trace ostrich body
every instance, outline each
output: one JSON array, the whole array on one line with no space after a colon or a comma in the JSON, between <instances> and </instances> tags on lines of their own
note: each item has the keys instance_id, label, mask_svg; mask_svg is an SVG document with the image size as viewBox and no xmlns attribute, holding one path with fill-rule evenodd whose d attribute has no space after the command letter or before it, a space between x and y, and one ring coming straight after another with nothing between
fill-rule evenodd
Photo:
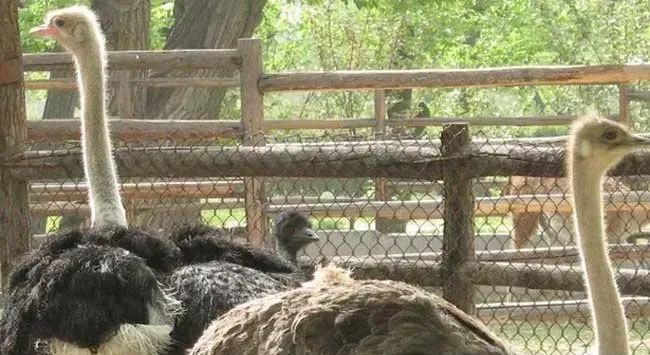
<instances>
[{"instance_id":1,"label":"ostrich body","mask_svg":"<svg viewBox=\"0 0 650 355\"><path fill-rule=\"evenodd\" d=\"M296 260L298 251L318 239L306 217L300 214L292 212L287 214L281 214L276 222L275 236L279 252L287 257L286 259L269 250L231 242L218 230L205 226L183 226L174 231L170 237L182 251L185 265L172 273L165 281L174 291L175 296L183 304L184 312L177 317L171 335L175 343L170 354L181 355L193 345L210 323L229 310L238 305L251 300L297 287L306 280L296 265L289 260Z\"/></svg>"},{"instance_id":2,"label":"ostrich body","mask_svg":"<svg viewBox=\"0 0 650 355\"><path fill-rule=\"evenodd\" d=\"M572 193L571 202L574 207L574 222L581 258L582 265L585 275L588 298L591 306L592 321L597 345L597 355L630 355L627 326L623 308L606 248L606 240L604 235L601 187L605 173L627 154L637 149L641 149L650 146L650 141L633 135L623 126L615 122L594 116L586 116L572 125L567 151L568 157L567 164Z\"/></svg>"},{"instance_id":3,"label":"ostrich body","mask_svg":"<svg viewBox=\"0 0 650 355\"><path fill-rule=\"evenodd\" d=\"M121 201L115 164L112 155L112 144L109 135L105 104L105 78L106 56L104 36L94 13L85 7L79 6L51 12L43 25L32 29L31 33L41 36L54 38L73 55L77 72L77 80L80 93L81 115L81 132L84 170L88 185L88 192L91 209L91 227L100 227L111 225L127 226L126 213Z\"/></svg>"},{"instance_id":4,"label":"ostrich body","mask_svg":"<svg viewBox=\"0 0 650 355\"><path fill-rule=\"evenodd\" d=\"M345 270L330 266L316 271L315 280L300 288L275 294L248 302L233 309L211 324L191 350L190 355L206 355L229 354L254 355L262 354L275 355L303 354L320 355L364 355L368 354L401 355L405 354L456 355L496 355L513 354L504 343L495 336L483 325L441 298L403 282L370 280L357 281L350 279Z\"/></svg>"},{"instance_id":5,"label":"ostrich body","mask_svg":"<svg viewBox=\"0 0 650 355\"><path fill-rule=\"evenodd\" d=\"M402 282L370 280L353 281L340 269L331 266L329 271L318 270L314 281L300 288L275 294L240 305L223 315L209 326L190 352L191 355L210 355L236 353L245 355L264 354L358 355L389 354L449 355L454 354L513 354L512 350L478 322L439 297ZM629 355L627 328L620 298L606 251L603 230L601 183L605 172L629 152L650 145L650 141L634 136L620 124L598 117L584 116L573 124L568 147L568 169L573 193L574 217L592 312L599 355Z\"/></svg>"}]
</instances>

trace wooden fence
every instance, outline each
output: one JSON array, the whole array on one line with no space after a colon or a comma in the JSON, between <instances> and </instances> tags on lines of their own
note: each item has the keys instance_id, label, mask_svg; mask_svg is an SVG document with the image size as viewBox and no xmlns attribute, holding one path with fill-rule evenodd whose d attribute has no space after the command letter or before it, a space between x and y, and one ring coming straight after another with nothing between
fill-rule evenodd
<instances>
[{"instance_id":1,"label":"wooden fence","mask_svg":"<svg viewBox=\"0 0 650 355\"><path fill-rule=\"evenodd\" d=\"M443 251L439 259L422 260L416 265L403 258L369 263L365 260L346 260L363 276L401 279L426 285L442 286L444 297L470 313L474 311L473 285L480 284L573 290L583 289L580 274L569 269L544 270L540 264L522 263L508 264L482 258L475 250L473 216L506 214L515 209L566 210L570 208L561 195L547 197L552 203L540 203L539 196L520 196L503 199L475 198L472 193L474 178L513 175L558 177L564 175L563 146L538 147L534 153L515 142L504 141L492 146L470 139L470 125L556 125L569 123L575 116L491 118L428 118L386 121L386 89L610 84L619 86L620 111L616 118L625 123L630 123L629 100L649 100L647 93L631 91L628 86L631 82L650 79L650 65L616 65L497 68L470 70L345 71L336 72L264 73L260 40L240 39L237 49L140 52L109 52L110 81L124 93L132 87L240 87L242 120L216 121L161 121L126 119L133 106L128 94L118 95L120 118L110 120L114 139L126 142L133 141L237 138L243 143L238 146L177 147L156 149L136 148L118 148L114 151L121 178L173 178L171 183L137 185L128 183L122 186L126 199L144 199L158 196L163 191L170 196L198 198L217 197L243 197L250 242L267 244L268 216L280 210L265 195L263 186L266 179L274 177L301 178L375 178L378 201L335 211L329 205L313 203L290 206L318 215L372 216L397 219L444 218ZM374 90L375 117L370 119L284 120L264 121L264 93L297 90ZM42 214L52 209L44 204L57 198L46 192L48 183L42 180L83 178L80 149L62 151L25 151L21 154L1 157L0 169L9 171L16 179L35 182L30 191L41 191L43 195L32 194L29 207L18 201L3 201L0 207L23 209ZM380 137L389 126L445 126L440 143L379 140L371 142L339 142L335 144L267 144L262 133L277 129L325 129L370 127ZM441 180L445 198L410 204L387 201L387 188L399 185L399 179L425 179L434 182ZM60 143L66 140L79 140L79 120L60 119L15 123L27 129L27 141ZM228 78L178 78L132 79L123 73L132 70L190 70L231 68L239 71L239 76ZM30 246L24 241L30 230L8 230L6 221L0 221L0 254L2 273L6 275L12 261ZM23 55L24 71L47 71L72 68L72 59L68 53ZM650 296L650 278L643 272L621 269L619 280L623 292ZM650 174L650 155L635 154L627 158L613 171L613 175ZM73 79L25 81L26 88L33 90L69 90L77 88ZM67 201L84 199L85 189L57 183ZM629 246L624 252L626 257L647 255L644 246ZM214 176L238 178L231 181L182 181L187 178L209 178ZM650 206L650 196L641 195L638 202ZM611 208L625 204L625 197L611 203ZM65 214L68 207L61 205L58 211ZM1 132L20 132L19 127Z\"/></svg>"}]
</instances>

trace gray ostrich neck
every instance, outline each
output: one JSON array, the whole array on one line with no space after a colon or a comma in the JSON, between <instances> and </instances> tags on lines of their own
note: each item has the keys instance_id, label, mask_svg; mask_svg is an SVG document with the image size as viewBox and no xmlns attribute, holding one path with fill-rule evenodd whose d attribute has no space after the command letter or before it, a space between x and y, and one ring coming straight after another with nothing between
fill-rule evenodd
<instances>
[{"instance_id":1,"label":"gray ostrich neck","mask_svg":"<svg viewBox=\"0 0 650 355\"><path fill-rule=\"evenodd\" d=\"M103 48L95 43L90 44L82 54L75 53L78 75L81 105L81 125L84 168L88 184L89 196L91 207L91 222L93 227L101 227L109 225L127 226L125 210L122 205L117 183L116 169L112 157L112 145L110 140L104 105L105 86L104 57Z\"/></svg>"},{"instance_id":2,"label":"gray ostrich neck","mask_svg":"<svg viewBox=\"0 0 650 355\"><path fill-rule=\"evenodd\" d=\"M588 157L582 157L576 153L572 153L573 163L570 171L573 191L574 221L577 228L577 241L580 247L582 266L586 276L586 286L591 305L592 320L598 348L598 355L612 354L624 355L629 354L628 333L621 301L614 278L612 266L607 252L606 243L603 231L602 182L604 170L590 163L596 158Z\"/></svg>"},{"instance_id":3,"label":"gray ostrich neck","mask_svg":"<svg viewBox=\"0 0 650 355\"><path fill-rule=\"evenodd\" d=\"M298 264L297 257L297 253L294 253L289 250L289 248L282 243L278 241L276 236L276 249L279 254L292 263L297 266Z\"/></svg>"}]
</instances>

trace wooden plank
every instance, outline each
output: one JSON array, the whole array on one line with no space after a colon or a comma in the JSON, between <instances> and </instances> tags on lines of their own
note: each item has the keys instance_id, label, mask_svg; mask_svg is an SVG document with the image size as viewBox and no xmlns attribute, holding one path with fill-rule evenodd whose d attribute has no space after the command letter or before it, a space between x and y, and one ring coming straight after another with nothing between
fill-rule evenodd
<instances>
[{"instance_id":1,"label":"wooden plank","mask_svg":"<svg viewBox=\"0 0 650 355\"><path fill-rule=\"evenodd\" d=\"M475 291L472 282L459 272L465 264L475 260L474 233L474 218L475 202L473 192L472 180L465 174L468 168L460 164L448 164L443 170L443 195L445 200L443 236L443 257L442 261L443 297L463 311L471 315L475 313L475 306L474 301ZM441 149L443 157L452 157L461 153L468 148L471 141L468 124L453 124L445 127L442 132L441 137L442 145Z\"/></svg>"},{"instance_id":2,"label":"wooden plank","mask_svg":"<svg viewBox=\"0 0 650 355\"><path fill-rule=\"evenodd\" d=\"M263 126L264 116L263 95L258 85L263 71L261 40L257 39L238 39L238 49L242 57L242 67L240 72L241 84L241 104L242 122L244 130L244 145L255 146L264 146L264 130ZM273 243L268 237L268 219L264 207L266 205L264 189L264 178L246 176L244 180L245 190L245 209L249 242L254 245L271 247Z\"/></svg>"},{"instance_id":3,"label":"wooden plank","mask_svg":"<svg viewBox=\"0 0 650 355\"><path fill-rule=\"evenodd\" d=\"M590 305L587 299L582 299L578 300L562 300L546 301L478 304L476 316L487 323L492 321L507 322L513 321L538 323L539 322L561 322L569 319L574 320L578 319L583 320L589 319L590 315ZM622 300L626 315L629 319L644 318L650 317L650 299L647 297L623 297Z\"/></svg>"},{"instance_id":4,"label":"wooden plank","mask_svg":"<svg viewBox=\"0 0 650 355\"><path fill-rule=\"evenodd\" d=\"M570 263L579 262L579 249L575 246L561 246L559 247L527 248L517 249L491 250L477 250L475 255L478 262L494 262L537 263L542 263L546 265L565 264ZM418 252L416 253L403 253L360 256L347 256L335 257L331 260L336 263L345 262L361 263L365 260L372 259L389 262L396 262L400 260L408 260L412 262L427 261L441 263L443 252ZM609 257L613 260L641 260L650 259L650 245L616 244L608 244ZM397 238L401 236L400 234L391 234L392 238ZM442 236L435 235L433 239L440 239ZM481 235L481 237L491 237L487 236Z\"/></svg>"},{"instance_id":5,"label":"wooden plank","mask_svg":"<svg viewBox=\"0 0 650 355\"><path fill-rule=\"evenodd\" d=\"M128 142L137 142L159 140L171 140L175 141L184 140L211 140L229 138L239 138L243 136L243 128L240 121L230 120L196 120L190 121L174 120L110 119L111 135L115 141ZM45 120L29 121L27 127L29 141L42 142L57 142L69 140L80 140L80 121L76 119L51 119Z\"/></svg>"},{"instance_id":6,"label":"wooden plank","mask_svg":"<svg viewBox=\"0 0 650 355\"><path fill-rule=\"evenodd\" d=\"M267 210L272 215L276 215L284 209L290 209L320 217L344 217L353 218L364 217L387 218L399 220L426 219L442 219L445 209L445 201L441 198L407 201L389 201L357 200L350 203L333 205L325 203L314 204L278 205L270 205ZM503 216L515 211L542 212L571 212L571 206L568 200L568 195L557 194L545 195L525 195L497 197L483 197L475 198L473 217ZM603 194L606 203L605 208L609 211L617 211L650 210L650 192L644 192Z\"/></svg>"},{"instance_id":7,"label":"wooden plank","mask_svg":"<svg viewBox=\"0 0 650 355\"><path fill-rule=\"evenodd\" d=\"M187 49L183 50L159 51L108 51L108 66L110 70L148 70L161 71L177 69L181 70L238 68L241 59L236 49ZM73 65L72 56L68 53L46 53L44 54L22 54L24 71L48 71L64 69L71 69Z\"/></svg>"},{"instance_id":8,"label":"wooden plank","mask_svg":"<svg viewBox=\"0 0 650 355\"><path fill-rule=\"evenodd\" d=\"M129 85L140 87L152 87L159 88L174 87L178 88L189 87L197 87L212 88L219 87L232 88L239 87L240 81L238 77L228 78L213 78L191 77L175 77L171 78L143 78L145 79L132 78L128 80ZM30 80L25 82L25 86L26 90L76 90L77 86L77 81L73 78L56 78L58 79L40 80ZM112 76L106 80L110 83L119 83L119 78Z\"/></svg>"},{"instance_id":9,"label":"wooden plank","mask_svg":"<svg viewBox=\"0 0 650 355\"><path fill-rule=\"evenodd\" d=\"M455 161L471 166L472 177L517 175L543 177L563 177L565 173L564 147L538 147L534 149L522 144L477 144L462 154L452 158L442 159L436 142L410 144L403 142L373 141L324 144L276 144L265 146L242 146L178 147L114 149L114 153L121 177L161 177L166 178L263 176L268 177L359 178L375 178L379 177L426 180L432 181L442 179L442 167ZM82 177L81 153L77 148L59 151L29 151L12 157L0 165L11 168L14 176L28 179L40 179L44 176L54 179ZM607 172L611 176L634 175L650 175L650 155L647 151L629 154L615 167Z\"/></svg>"},{"instance_id":10,"label":"wooden plank","mask_svg":"<svg viewBox=\"0 0 650 355\"><path fill-rule=\"evenodd\" d=\"M244 187L242 180L234 180L232 181L180 181L123 183L120 185L121 193L125 198L134 199L148 199L163 198L167 199L176 198L204 198L243 197ZM66 201L85 201L87 197L87 185L84 183L77 184L71 183L40 183L38 184L31 184L29 190L31 202Z\"/></svg>"},{"instance_id":11,"label":"wooden plank","mask_svg":"<svg viewBox=\"0 0 650 355\"><path fill-rule=\"evenodd\" d=\"M535 66L470 69L441 69L395 70L342 71L322 72L307 72L272 74L265 75L260 84L263 91L319 91L352 90L397 89L432 87L439 88L468 87L498 87L556 85L576 85L624 83L639 80L650 80L650 64L641 65L617 65Z\"/></svg>"},{"instance_id":12,"label":"wooden plank","mask_svg":"<svg viewBox=\"0 0 650 355\"><path fill-rule=\"evenodd\" d=\"M0 166L0 231L0 290L7 287L7 277L13 267L15 261L31 248L30 228L27 181L15 176L5 166ZM24 83L22 76L18 76L17 80L12 79L11 74L7 73L0 84L0 162L6 161L12 154L18 154L22 151L27 132L26 127L27 119L25 109ZM0 56L0 62L5 69L13 70L22 66L20 57L21 51L17 3L13 0L0 0Z\"/></svg>"},{"instance_id":13,"label":"wooden plank","mask_svg":"<svg viewBox=\"0 0 650 355\"><path fill-rule=\"evenodd\" d=\"M549 266L544 264L524 263L496 263L474 262L465 264L461 272L476 285L523 287L533 289L543 289L577 291L584 291L583 273L576 267L560 265ZM442 268L440 263L423 260L415 262L411 260L390 261L380 260L374 260L369 258L360 263L353 261L343 261L336 264L352 269L354 277L360 279L384 279L397 280L422 286L441 287L443 280L441 276ZM643 296L650 296L650 271L619 268L615 270L617 283L620 291L624 294Z\"/></svg>"}]
</instances>

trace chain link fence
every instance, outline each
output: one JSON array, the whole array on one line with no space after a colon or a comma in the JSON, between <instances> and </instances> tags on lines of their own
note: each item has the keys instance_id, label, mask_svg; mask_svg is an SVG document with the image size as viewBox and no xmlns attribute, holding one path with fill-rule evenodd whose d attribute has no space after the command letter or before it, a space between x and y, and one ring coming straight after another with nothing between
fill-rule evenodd
<instances>
[{"instance_id":1,"label":"chain link fence","mask_svg":"<svg viewBox=\"0 0 650 355\"><path fill-rule=\"evenodd\" d=\"M246 214L254 208L270 227L275 216L284 211L298 210L309 216L321 240L304 249L299 260L308 268L326 258L354 268L360 277L385 277L406 280L441 295L441 264L445 257L445 202L458 196L445 196L445 184L440 169L457 156L444 155L438 129L417 132L417 140L407 136L387 140L373 137L369 130L341 131L307 137L287 134L265 136L264 146L246 147L238 139L210 140L203 139L114 142L125 204L132 225L155 230L190 221L206 223L230 231L234 239L249 242ZM476 262L499 269L501 274L474 276L476 315L500 336L530 354L584 353L593 341L586 296L575 283L576 276L580 279L579 259L574 240L566 178L549 177L563 165L563 140L523 141L496 139L474 132L468 148L474 156L468 160L459 159L453 164L470 178L475 207L472 225ZM36 244L47 234L88 224L89 216L86 187L80 167L78 142L57 143L32 142L28 149L35 156L28 164L38 165L45 156L58 157L56 174L29 181L32 228ZM637 285L649 268L646 249L627 242L645 244L646 238L628 238L648 229L649 177L639 174L608 178L605 184L607 230L615 265L627 275L637 273ZM647 287L636 293L622 286L635 354L650 354ZM248 176L255 176L254 184L263 184L262 198L249 195L254 203L246 203ZM520 172L536 165L523 176L495 173L505 159ZM274 246L271 227L261 231L267 246ZM534 171L545 171L545 177L534 177ZM530 286L561 285L564 289Z\"/></svg>"}]
</instances>

